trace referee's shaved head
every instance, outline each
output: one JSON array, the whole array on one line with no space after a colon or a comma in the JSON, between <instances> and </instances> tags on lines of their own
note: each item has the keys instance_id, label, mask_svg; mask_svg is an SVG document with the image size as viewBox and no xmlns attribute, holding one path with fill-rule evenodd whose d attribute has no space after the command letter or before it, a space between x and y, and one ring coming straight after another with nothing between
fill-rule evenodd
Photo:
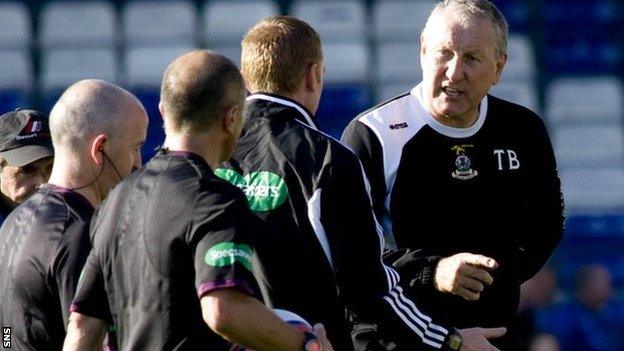
<instances>
[{"instance_id":1,"label":"referee's shaved head","mask_svg":"<svg viewBox=\"0 0 624 351\"><path fill-rule=\"evenodd\" d=\"M133 115L147 116L140 102L129 92L113 84L100 80L90 79L80 81L69 87L62 95L50 113L50 129L54 147L75 151L82 149L92 136L103 133L113 137L118 136L123 129L128 116Z\"/></svg>"},{"instance_id":2,"label":"referee's shaved head","mask_svg":"<svg viewBox=\"0 0 624 351\"><path fill-rule=\"evenodd\" d=\"M168 67L165 72L161 88L161 108L165 122L165 129L176 132L192 130L200 132L208 130L223 113L233 106L237 105L243 107L245 94L243 78L235 64L223 56L215 52L207 50L197 50L183 55L172 62Z\"/></svg>"}]
</instances>

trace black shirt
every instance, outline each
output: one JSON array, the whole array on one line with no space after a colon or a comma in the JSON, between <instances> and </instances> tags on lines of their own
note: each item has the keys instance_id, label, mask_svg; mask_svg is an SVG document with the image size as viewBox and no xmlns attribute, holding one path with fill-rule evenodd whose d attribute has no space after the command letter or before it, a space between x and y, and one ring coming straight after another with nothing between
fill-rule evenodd
<instances>
[{"instance_id":1,"label":"black shirt","mask_svg":"<svg viewBox=\"0 0 624 351\"><path fill-rule=\"evenodd\" d=\"M14 346L19 350L60 350L65 336L69 313L70 304L73 299L80 272L91 248L88 232L90 220L94 210L89 201L81 195L73 191L46 183L30 197L13 211L6 220L0 230L0 317L1 326L12 327Z\"/></svg>"},{"instance_id":2,"label":"black shirt","mask_svg":"<svg viewBox=\"0 0 624 351\"><path fill-rule=\"evenodd\" d=\"M125 350L227 350L230 344L212 332L202 318L200 298L214 289L233 288L256 297L259 293L253 274L252 218L242 193L230 184L214 176L204 159L194 154L164 150L112 191L97 213L92 226L93 250L89 258L71 310L107 321L110 312L116 329L119 348Z\"/></svg>"},{"instance_id":3,"label":"black shirt","mask_svg":"<svg viewBox=\"0 0 624 351\"><path fill-rule=\"evenodd\" d=\"M489 96L482 99L477 123L468 128L451 128L437 121L424 109L418 86L411 91L360 115L348 126L342 140L360 156L372 185L376 212L383 217L387 233L391 233L399 248L422 249L423 255L447 257L463 251L493 257L501 265L493 272L494 284L486 288L477 302L467 302L460 297L436 291L430 280L412 292L426 311L445 322L460 327L479 326L486 327L509 326L517 309L520 284L534 275L543 265L561 239L563 228L563 204L553 151L544 124L538 116L526 108Z\"/></svg>"},{"instance_id":4,"label":"black shirt","mask_svg":"<svg viewBox=\"0 0 624 351\"><path fill-rule=\"evenodd\" d=\"M251 209L265 227L257 245L257 251L264 268L269 286L268 294L274 307L293 311L312 323L320 322L324 324L329 338L336 350L344 351L352 348L349 325L345 317L345 307L362 318L375 320L392 332L400 333L411 340L413 345L427 344L439 348L448 330L437 325L427 316L420 312L414 303L405 297L396 272L381 262L383 238L374 217L361 166L356 156L336 140L317 130L309 112L296 102L280 96L260 93L248 96L246 110L248 119L233 156L225 169L218 169L214 172L241 188L245 193Z\"/></svg>"}]
</instances>

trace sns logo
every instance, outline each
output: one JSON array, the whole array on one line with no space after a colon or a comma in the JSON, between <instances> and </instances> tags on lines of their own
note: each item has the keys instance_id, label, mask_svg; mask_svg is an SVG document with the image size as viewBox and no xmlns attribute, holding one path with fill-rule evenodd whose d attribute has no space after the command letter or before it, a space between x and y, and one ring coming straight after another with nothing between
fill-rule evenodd
<instances>
[{"instance_id":1,"label":"sns logo","mask_svg":"<svg viewBox=\"0 0 624 351\"><path fill-rule=\"evenodd\" d=\"M3 334L3 348L10 348L12 347L11 336L11 327L4 327L2 328Z\"/></svg>"},{"instance_id":2,"label":"sns logo","mask_svg":"<svg viewBox=\"0 0 624 351\"><path fill-rule=\"evenodd\" d=\"M215 267L221 267L230 265L234 265L237 261L250 271L252 271L252 250L248 245L242 244L238 244L231 242L224 242L213 246L207 251L204 257L205 264Z\"/></svg>"},{"instance_id":3,"label":"sns logo","mask_svg":"<svg viewBox=\"0 0 624 351\"><path fill-rule=\"evenodd\" d=\"M253 172L244 176L231 169L220 168L215 170L215 174L219 177L227 181L240 188L246 196L250 207L252 211L261 212L269 211L275 209L283 204L288 195L288 189L284 180L278 175L274 173L266 171Z\"/></svg>"}]
</instances>

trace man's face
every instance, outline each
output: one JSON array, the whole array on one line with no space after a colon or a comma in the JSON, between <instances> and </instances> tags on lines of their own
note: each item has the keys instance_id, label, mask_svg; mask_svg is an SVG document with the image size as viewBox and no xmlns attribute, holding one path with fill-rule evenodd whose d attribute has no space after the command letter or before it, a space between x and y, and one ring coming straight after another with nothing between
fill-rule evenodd
<instances>
[{"instance_id":1,"label":"man's face","mask_svg":"<svg viewBox=\"0 0 624 351\"><path fill-rule=\"evenodd\" d=\"M20 203L34 193L38 186L46 182L49 178L52 167L53 157L46 157L21 167L12 166L7 164L2 167L0 171L0 190L4 195L16 203Z\"/></svg>"},{"instance_id":2,"label":"man's face","mask_svg":"<svg viewBox=\"0 0 624 351\"><path fill-rule=\"evenodd\" d=\"M103 144L102 149L110 159L105 160L105 168L104 173L105 181L103 189L104 195L119 182L128 176L135 170L141 167L142 163L141 156L141 148L145 141L146 137L148 121L147 116L142 109L127 117L122 126L119 126L117 135L112 136L110 140Z\"/></svg>"},{"instance_id":3,"label":"man's face","mask_svg":"<svg viewBox=\"0 0 624 351\"><path fill-rule=\"evenodd\" d=\"M467 127L476 122L480 100L488 93L491 86L497 83L505 63L507 57L496 53L495 30L488 21L474 18L463 22L448 9L434 18L421 38L421 62L423 73L423 95L425 104L430 113L438 120L443 123L454 127Z\"/></svg>"}]
</instances>

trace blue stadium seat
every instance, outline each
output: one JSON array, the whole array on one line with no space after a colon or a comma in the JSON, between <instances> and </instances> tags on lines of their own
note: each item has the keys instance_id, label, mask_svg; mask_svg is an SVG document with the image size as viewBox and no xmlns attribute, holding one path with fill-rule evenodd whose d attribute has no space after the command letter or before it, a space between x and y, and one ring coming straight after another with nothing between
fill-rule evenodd
<instances>
[{"instance_id":1,"label":"blue stadium seat","mask_svg":"<svg viewBox=\"0 0 624 351\"><path fill-rule=\"evenodd\" d=\"M322 94L320 105L316 115L318 124L321 130L335 138L339 139L346 125L357 115L372 106L372 95L369 88L363 85L336 84L326 85Z\"/></svg>"},{"instance_id":2,"label":"blue stadium seat","mask_svg":"<svg viewBox=\"0 0 624 351\"><path fill-rule=\"evenodd\" d=\"M616 74L621 67L622 53L614 37L614 33L607 29L595 29L591 28L575 30L574 26L559 31L550 30L545 34L544 59L545 57L544 68L548 73L555 76L577 74Z\"/></svg>"},{"instance_id":3,"label":"blue stadium seat","mask_svg":"<svg viewBox=\"0 0 624 351\"><path fill-rule=\"evenodd\" d=\"M0 90L0 114L13 110L19 107L22 108L32 107L31 104L30 97L24 92L20 90Z\"/></svg>"},{"instance_id":4,"label":"blue stadium seat","mask_svg":"<svg viewBox=\"0 0 624 351\"><path fill-rule=\"evenodd\" d=\"M133 92L144 106L149 118L149 122L146 141L143 146L141 151L142 157L142 162L145 163L155 155L158 149L163 143L165 138L163 124L163 120L158 109L158 105L160 98L158 89L147 89L135 89Z\"/></svg>"},{"instance_id":5,"label":"blue stadium seat","mask_svg":"<svg viewBox=\"0 0 624 351\"><path fill-rule=\"evenodd\" d=\"M529 25L531 20L531 11L529 1L523 0L493 0L493 1L505 16L508 22L510 32L525 32L529 29Z\"/></svg>"},{"instance_id":6,"label":"blue stadium seat","mask_svg":"<svg viewBox=\"0 0 624 351\"><path fill-rule=\"evenodd\" d=\"M540 13L546 25L552 28L557 28L567 30L574 28L581 24L588 27L594 27L598 26L607 27L616 23L620 14L618 10L618 0L595 0L591 1L579 0L549 0L547 1L540 1Z\"/></svg>"}]
</instances>

